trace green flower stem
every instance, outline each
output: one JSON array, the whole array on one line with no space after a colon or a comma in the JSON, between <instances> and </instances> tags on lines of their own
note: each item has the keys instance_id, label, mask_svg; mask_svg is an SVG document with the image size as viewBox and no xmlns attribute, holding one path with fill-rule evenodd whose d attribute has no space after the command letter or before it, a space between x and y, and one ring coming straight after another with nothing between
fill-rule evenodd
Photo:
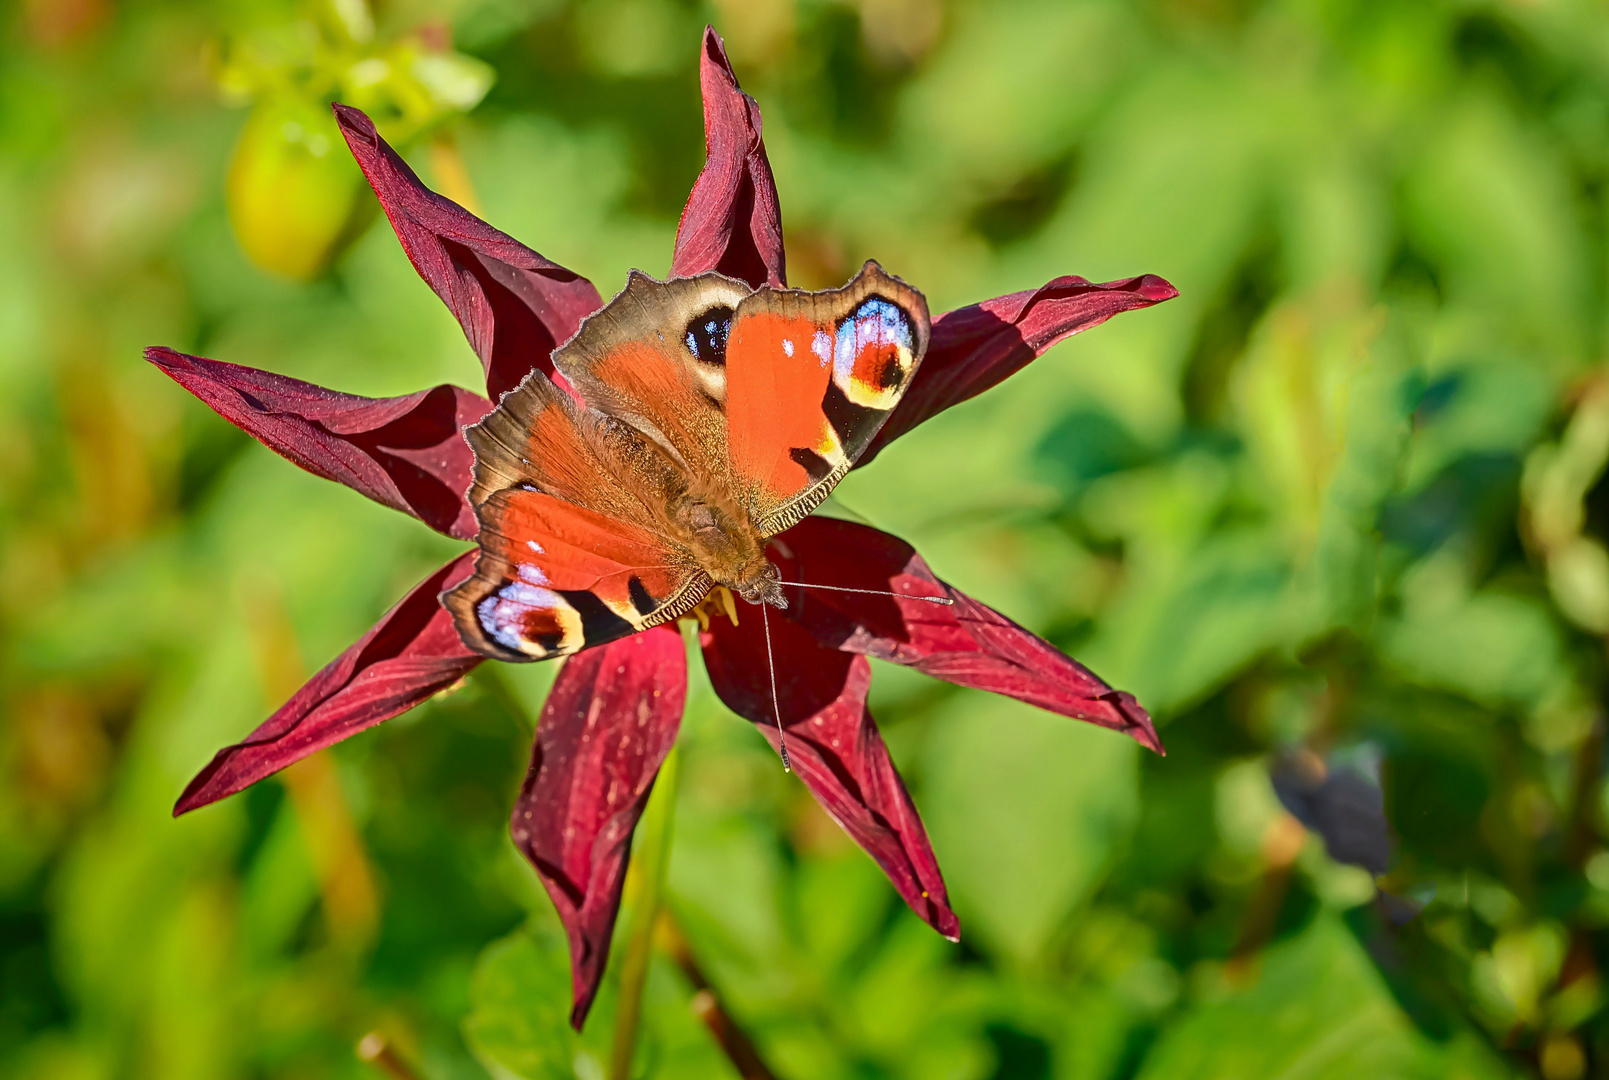
<instances>
[{"instance_id":1,"label":"green flower stem","mask_svg":"<svg viewBox=\"0 0 1609 1080\"><path fill-rule=\"evenodd\" d=\"M763 1060L754 1042L726 1010L718 995L696 960L687 941L670 910L666 908L660 914L659 931L662 948L679 967L694 990L694 996L690 1004L692 1012L708 1029L743 1080L776 1080L775 1076Z\"/></svg>"},{"instance_id":2,"label":"green flower stem","mask_svg":"<svg viewBox=\"0 0 1609 1080\"><path fill-rule=\"evenodd\" d=\"M679 753L673 747L661 767L639 830L631 872L635 880L635 900L625 947L609 1075L610 1080L630 1080L642 1011L642 1000L652 949L656 919L660 905L672 834L674 809L679 777Z\"/></svg>"}]
</instances>

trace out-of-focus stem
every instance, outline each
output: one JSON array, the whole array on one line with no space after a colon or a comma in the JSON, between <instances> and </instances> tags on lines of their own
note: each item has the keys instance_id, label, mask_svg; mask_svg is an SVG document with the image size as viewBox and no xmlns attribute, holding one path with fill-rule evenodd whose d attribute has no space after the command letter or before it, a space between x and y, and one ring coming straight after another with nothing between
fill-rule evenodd
<instances>
[{"instance_id":1,"label":"out-of-focus stem","mask_svg":"<svg viewBox=\"0 0 1609 1080\"><path fill-rule=\"evenodd\" d=\"M1573 867L1582 868L1597 846L1602 824L1598 804L1605 739L1604 721L1597 718L1575 751L1570 808L1566 829L1566 855Z\"/></svg>"},{"instance_id":2,"label":"out-of-focus stem","mask_svg":"<svg viewBox=\"0 0 1609 1080\"><path fill-rule=\"evenodd\" d=\"M286 788L317 875L323 907L332 941L338 950L352 956L363 954L373 942L379 919L379 896L363 840L343 790L333 761L327 752L318 752L290 766L278 775ZM250 625L261 681L269 707L276 707L299 688L308 674L291 624L278 591L267 583L259 583L252 595L253 620Z\"/></svg>"},{"instance_id":3,"label":"out-of-focus stem","mask_svg":"<svg viewBox=\"0 0 1609 1080\"><path fill-rule=\"evenodd\" d=\"M677 964L695 991L690 1007L694 1013L708 1028L743 1080L776 1080L775 1076L761 1058L753 1042L725 1010L717 994L698 964L686 939L669 910L665 909L660 914L658 928L662 946Z\"/></svg>"},{"instance_id":4,"label":"out-of-focus stem","mask_svg":"<svg viewBox=\"0 0 1609 1080\"><path fill-rule=\"evenodd\" d=\"M1293 865L1306 842L1306 828L1290 814L1281 814L1269 826L1262 839L1263 875L1247 906L1237 940L1225 965L1224 976L1232 983L1244 982L1252 973L1257 954L1271 937L1290 884Z\"/></svg>"},{"instance_id":5,"label":"out-of-focus stem","mask_svg":"<svg viewBox=\"0 0 1609 1080\"><path fill-rule=\"evenodd\" d=\"M357 1044L356 1052L359 1059L375 1066L394 1080L423 1080L422 1076L405 1062L383 1035L376 1031L368 1034Z\"/></svg>"},{"instance_id":6,"label":"out-of-focus stem","mask_svg":"<svg viewBox=\"0 0 1609 1080\"><path fill-rule=\"evenodd\" d=\"M642 1011L642 1001L671 841L675 800L678 786L679 754L673 747L661 767L638 833L639 840L631 868L636 887L630 927L626 941L609 1073L610 1080L630 1080Z\"/></svg>"}]
</instances>

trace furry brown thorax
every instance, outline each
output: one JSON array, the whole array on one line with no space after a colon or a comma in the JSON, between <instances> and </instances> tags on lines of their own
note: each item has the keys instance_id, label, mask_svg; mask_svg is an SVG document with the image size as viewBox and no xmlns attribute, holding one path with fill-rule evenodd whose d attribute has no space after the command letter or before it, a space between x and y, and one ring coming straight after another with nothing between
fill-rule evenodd
<instances>
[{"instance_id":1,"label":"furry brown thorax","mask_svg":"<svg viewBox=\"0 0 1609 1080\"><path fill-rule=\"evenodd\" d=\"M765 603L780 609L787 606L779 584L779 571L765 557L765 539L739 507L723 506L723 500L689 493L674 511L674 522L683 532L688 546L702 570L717 584L725 586L750 603Z\"/></svg>"}]
</instances>

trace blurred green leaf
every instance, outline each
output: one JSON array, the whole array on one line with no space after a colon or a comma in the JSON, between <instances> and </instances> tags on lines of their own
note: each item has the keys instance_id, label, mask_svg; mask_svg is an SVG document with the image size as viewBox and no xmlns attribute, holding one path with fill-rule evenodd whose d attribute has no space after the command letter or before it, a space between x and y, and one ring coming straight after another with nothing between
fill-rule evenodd
<instances>
[{"instance_id":1,"label":"blurred green leaf","mask_svg":"<svg viewBox=\"0 0 1609 1080\"><path fill-rule=\"evenodd\" d=\"M1473 1079L1510 1076L1472 1037L1464 1034L1440 1045L1421 1034L1403 1016L1354 938L1333 917L1322 917L1298 937L1269 950L1260 961L1249 988L1221 990L1193 1005L1166 1033L1147 1057L1139 1080L1226 1080L1250 1076L1322 1080L1372 1076Z\"/></svg>"},{"instance_id":2,"label":"blurred green leaf","mask_svg":"<svg viewBox=\"0 0 1609 1080\"><path fill-rule=\"evenodd\" d=\"M526 930L490 946L479 960L472 987L474 1008L465 1022L466 1036L482 1063L499 1080L575 1080L579 1045L569 1025L569 968L562 937ZM602 1075L602 1060L592 1058L595 1075Z\"/></svg>"},{"instance_id":3,"label":"blurred green leaf","mask_svg":"<svg viewBox=\"0 0 1609 1080\"><path fill-rule=\"evenodd\" d=\"M1133 825L1137 810L1136 745L1004 699L955 700L935 715L924 762L923 807L965 930L988 942L1018 964L1033 965L1070 913L1098 884L1114 853Z\"/></svg>"},{"instance_id":4,"label":"blurred green leaf","mask_svg":"<svg viewBox=\"0 0 1609 1080\"><path fill-rule=\"evenodd\" d=\"M1363 632L1374 613L1379 595L1380 516L1385 503L1401 483L1410 432L1410 417L1419 402L1423 379L1400 353L1404 345L1392 339L1374 343L1370 359L1342 392L1345 399L1344 439L1331 480L1322 496L1316 537L1309 570L1312 576L1310 587L1319 607L1312 624L1315 631L1341 625Z\"/></svg>"},{"instance_id":5,"label":"blurred green leaf","mask_svg":"<svg viewBox=\"0 0 1609 1080\"><path fill-rule=\"evenodd\" d=\"M1450 689L1483 704L1534 708L1567 685L1565 653L1558 625L1539 604L1529 598L1489 590L1463 595L1457 583L1437 580L1443 567L1426 566L1411 583L1419 594L1402 619L1382 629L1381 644L1385 657L1404 674L1422 684Z\"/></svg>"}]
</instances>

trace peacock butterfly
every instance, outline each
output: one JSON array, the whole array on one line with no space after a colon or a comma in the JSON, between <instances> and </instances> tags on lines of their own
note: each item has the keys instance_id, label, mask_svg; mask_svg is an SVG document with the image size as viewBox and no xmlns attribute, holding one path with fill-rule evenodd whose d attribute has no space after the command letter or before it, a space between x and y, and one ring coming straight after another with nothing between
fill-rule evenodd
<instances>
[{"instance_id":1,"label":"peacock butterfly","mask_svg":"<svg viewBox=\"0 0 1609 1080\"><path fill-rule=\"evenodd\" d=\"M847 286L818 292L749 286L715 272L660 282L634 270L625 288L552 355L555 365L585 401L584 408L539 371L533 373L465 434L475 454L470 500L478 520L480 549L473 576L441 596L466 646L496 660L527 661L563 656L634 633L688 612L719 584L751 602L786 608L777 571L765 556L766 541L817 508L864 451L911 381L928 346L931 322L923 295L869 261Z\"/></svg>"}]
</instances>

